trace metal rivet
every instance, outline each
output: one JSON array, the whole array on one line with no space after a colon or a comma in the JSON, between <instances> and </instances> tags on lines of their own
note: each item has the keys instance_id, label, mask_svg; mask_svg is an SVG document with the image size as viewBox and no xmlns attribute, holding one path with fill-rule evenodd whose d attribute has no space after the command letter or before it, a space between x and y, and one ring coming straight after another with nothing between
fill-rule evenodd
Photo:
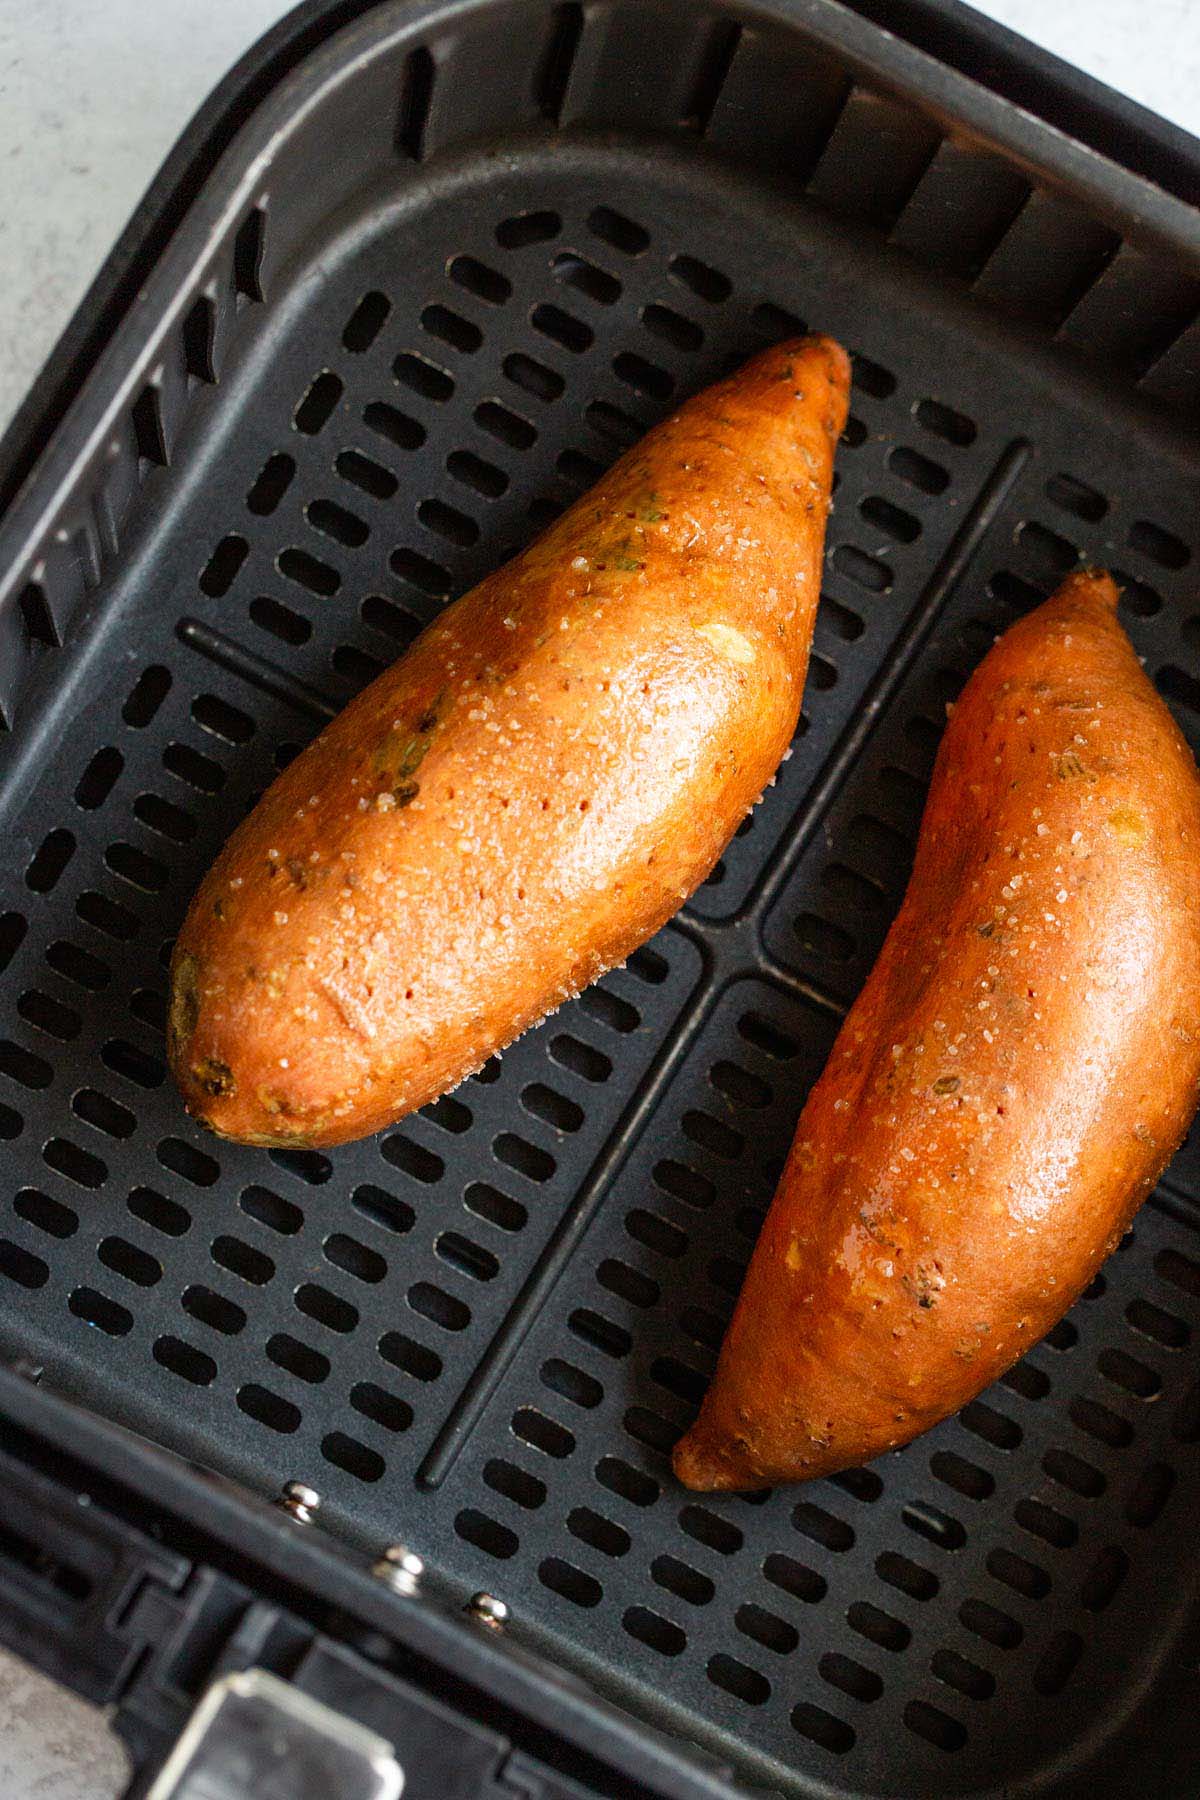
<instances>
[{"instance_id":1,"label":"metal rivet","mask_svg":"<svg viewBox=\"0 0 1200 1800\"><path fill-rule=\"evenodd\" d=\"M293 1480L286 1483L277 1502L290 1516L299 1522L307 1524L312 1522L321 1504L321 1495L316 1489L301 1481Z\"/></svg>"},{"instance_id":2,"label":"metal rivet","mask_svg":"<svg viewBox=\"0 0 1200 1800\"><path fill-rule=\"evenodd\" d=\"M410 1595L415 1593L424 1569L422 1558L402 1544L389 1545L372 1567L372 1574L389 1585L397 1593Z\"/></svg>"},{"instance_id":3,"label":"metal rivet","mask_svg":"<svg viewBox=\"0 0 1200 1800\"><path fill-rule=\"evenodd\" d=\"M509 1607L505 1602L484 1591L480 1591L473 1595L469 1603L468 1610L477 1620L493 1629L500 1629L509 1619Z\"/></svg>"}]
</instances>

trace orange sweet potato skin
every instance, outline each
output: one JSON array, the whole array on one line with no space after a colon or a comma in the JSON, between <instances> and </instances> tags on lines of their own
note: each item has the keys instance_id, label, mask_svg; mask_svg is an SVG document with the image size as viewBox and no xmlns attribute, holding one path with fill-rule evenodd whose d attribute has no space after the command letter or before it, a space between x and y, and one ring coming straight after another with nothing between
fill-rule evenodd
<instances>
[{"instance_id":1,"label":"orange sweet potato skin","mask_svg":"<svg viewBox=\"0 0 1200 1800\"><path fill-rule=\"evenodd\" d=\"M1116 622L1116 590L1106 575L1080 572L994 646L957 703L938 757L908 891L878 960L806 1105L698 1421L674 1450L677 1476L693 1489L752 1488L831 1473L907 1441L959 1407L1034 1344L1087 1285L1185 1134L1196 1104L1200 1065L1200 781L1190 752Z\"/></svg>"},{"instance_id":2,"label":"orange sweet potato skin","mask_svg":"<svg viewBox=\"0 0 1200 1800\"><path fill-rule=\"evenodd\" d=\"M849 361L831 340L811 337L776 347L694 399L647 436L531 548L455 603L292 763L232 837L198 891L179 935L172 965L168 1036L172 1067L190 1110L220 1134L248 1143L328 1145L372 1133L453 1086L491 1054L649 937L703 879L778 765L796 726L818 594L834 447L846 417Z\"/></svg>"}]
</instances>

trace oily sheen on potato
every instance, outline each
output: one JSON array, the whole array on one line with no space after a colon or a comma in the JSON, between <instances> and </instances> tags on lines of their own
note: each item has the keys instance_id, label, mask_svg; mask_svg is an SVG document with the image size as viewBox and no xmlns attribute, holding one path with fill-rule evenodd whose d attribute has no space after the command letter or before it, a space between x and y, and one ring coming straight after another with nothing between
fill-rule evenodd
<instances>
[{"instance_id":1,"label":"oily sheen on potato","mask_svg":"<svg viewBox=\"0 0 1200 1800\"><path fill-rule=\"evenodd\" d=\"M1011 628L985 658L955 708L937 760L907 893L876 964L806 1105L697 1423L674 1449L676 1474L693 1489L749 1489L831 1473L907 1441L959 1407L1043 1336L1090 1281L1183 1137L1195 1109L1200 1068L1200 783L1192 756L1116 620L1116 588L1105 574L1074 574L1052 599Z\"/></svg>"},{"instance_id":2,"label":"oily sheen on potato","mask_svg":"<svg viewBox=\"0 0 1200 1800\"><path fill-rule=\"evenodd\" d=\"M685 405L634 448L532 547L455 602L287 768L228 842L194 898L173 953L168 1029L171 1066L191 1112L225 1137L266 1145L330 1145L374 1132L454 1086L496 1050L646 940L705 877L778 765L797 723L817 600L834 449L846 417L849 360L832 340L811 336L772 348Z\"/></svg>"}]
</instances>

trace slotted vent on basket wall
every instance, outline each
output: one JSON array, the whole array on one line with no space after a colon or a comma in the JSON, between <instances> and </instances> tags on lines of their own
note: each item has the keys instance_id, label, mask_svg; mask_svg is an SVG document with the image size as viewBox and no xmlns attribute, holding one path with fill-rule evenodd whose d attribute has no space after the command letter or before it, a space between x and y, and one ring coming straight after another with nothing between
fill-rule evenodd
<instances>
[{"instance_id":1,"label":"slotted vent on basket wall","mask_svg":"<svg viewBox=\"0 0 1200 1800\"><path fill-rule=\"evenodd\" d=\"M961 317L827 258L822 227L731 185L714 213L710 176L590 148L585 194L536 148L504 174L472 167L438 197L437 228L363 220L282 328L270 364L234 373L220 394L236 425L201 460L159 562L97 654L104 678L12 832L15 870L0 900L0 1122L15 1181L0 1227L0 1330L7 1345L35 1342L57 1381L111 1414L270 1490L285 1471L317 1482L330 1524L375 1547L393 1532L399 1494L412 1540L453 1582L508 1598L524 1626L608 1665L627 1696L735 1755L836 1783L920 1792L1093 1726L1116 1707L1129 1607L1146 1657L1157 1652L1183 1494L1195 1471L1195 1402L1184 1367L1197 1298L1187 1210L1148 1212L1090 1300L1002 1385L904 1456L802 1493L711 1501L673 1488L665 1454L700 1395L801 1102L900 886L946 701L999 624L1035 599L1074 545L1126 571L1129 626L1185 718L1195 478L1167 448L1143 476L1081 398L1032 415L1021 362L974 345ZM246 1151L208 1139L185 1119L164 1072L162 1035L167 938L219 842L281 765L442 603L532 533L673 401L800 317L835 331L859 351L853 417L842 456L817 654L797 753L715 883L653 945L435 1106L369 1143L326 1154ZM846 957L801 955L794 922L805 909L850 940ZM852 876L835 907L808 896L829 861ZM859 885L873 877L891 899L868 909ZM1169 1179L1190 1186L1188 1152Z\"/></svg>"},{"instance_id":2,"label":"slotted vent on basket wall","mask_svg":"<svg viewBox=\"0 0 1200 1800\"><path fill-rule=\"evenodd\" d=\"M250 205L197 273L191 298L161 342L142 349L143 374L124 410L112 406L101 444L44 527L40 547L14 570L0 569L0 606L8 623L0 685L0 724L12 726L19 696L47 648L57 650L72 639L89 596L117 572L143 518L142 490L152 473L170 468L185 425L204 410L204 398L220 383L264 297L260 276L267 221L260 205Z\"/></svg>"},{"instance_id":3,"label":"slotted vent on basket wall","mask_svg":"<svg viewBox=\"0 0 1200 1800\"><path fill-rule=\"evenodd\" d=\"M394 75L331 87L311 117L276 133L270 151L273 196L248 205L187 279L188 304L141 356L142 374L127 400L110 402L97 453L5 583L6 649L0 716L11 724L19 695L43 654L72 638L85 599L113 571L145 517L140 496L148 474L170 469L182 431L231 366L279 276L327 221L329 194L308 176L314 141L342 143L355 181L412 179L425 161L475 138L537 128L552 137L563 124L671 133L686 148L703 139L719 157L808 194L828 215L887 239L918 265L973 292L1044 339L1054 338L1102 363L1106 374L1184 411L1198 398L1200 278L1161 252L1128 241L1060 187L1042 187L974 133L951 133L933 111L876 87L833 49L840 21L829 19L822 44L789 24L741 22L719 9L672 0L616 0L584 7L572 0L551 0L514 33L505 6L482 9L427 43L412 40ZM422 323L455 351L469 351L480 328L433 300ZM582 350L590 327L547 300L534 324L562 348ZM701 327L664 304L644 317L647 328L680 349L696 343ZM625 376L649 397L667 397L655 359L631 348L620 354ZM546 365L516 351L512 376L546 400ZM348 348L378 330L377 303L364 296L364 310L345 326ZM633 79L648 32L656 44L655 78ZM315 419L333 387L319 375L304 404ZM286 602L275 600L258 608L287 633ZM593 281L592 298L613 278L602 270ZM719 269L708 284L710 300L725 277Z\"/></svg>"}]
</instances>

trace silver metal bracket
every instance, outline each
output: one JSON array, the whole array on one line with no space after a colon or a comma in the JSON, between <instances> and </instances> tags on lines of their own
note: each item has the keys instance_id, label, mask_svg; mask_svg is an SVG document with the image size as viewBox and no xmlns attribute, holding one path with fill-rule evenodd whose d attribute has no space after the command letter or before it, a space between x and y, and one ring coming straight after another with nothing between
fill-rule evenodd
<instances>
[{"instance_id":1,"label":"silver metal bracket","mask_svg":"<svg viewBox=\"0 0 1200 1800\"><path fill-rule=\"evenodd\" d=\"M388 1740L266 1671L254 1668L222 1677L208 1688L148 1793L145 1800L332 1800L401 1800L405 1777Z\"/></svg>"}]
</instances>

